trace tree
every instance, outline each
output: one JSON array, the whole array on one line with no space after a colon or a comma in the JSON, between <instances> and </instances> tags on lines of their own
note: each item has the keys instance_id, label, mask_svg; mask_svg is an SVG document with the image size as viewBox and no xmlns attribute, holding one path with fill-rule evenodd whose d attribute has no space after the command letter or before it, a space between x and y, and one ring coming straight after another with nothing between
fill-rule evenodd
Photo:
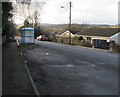
<instances>
[{"instance_id":1,"label":"tree","mask_svg":"<svg viewBox=\"0 0 120 97\"><path fill-rule=\"evenodd\" d=\"M24 26L27 26L25 27L29 26L30 23L29 22L27 18L24 22Z\"/></svg>"},{"instance_id":2,"label":"tree","mask_svg":"<svg viewBox=\"0 0 120 97\"><path fill-rule=\"evenodd\" d=\"M79 40L83 40L84 39L82 35L81 37L80 35Z\"/></svg>"},{"instance_id":3,"label":"tree","mask_svg":"<svg viewBox=\"0 0 120 97\"><path fill-rule=\"evenodd\" d=\"M35 3L31 3L31 0L23 0L23 2L21 2L22 8L22 9L26 7L27 12L26 10L27 13L28 14L23 16L27 19L24 21L24 25L19 28L19 30L20 32L22 28L27 27L33 27L35 30L35 38L41 34L42 34L41 31L40 27L39 23L40 25L39 19L40 13L39 13L41 9L41 7L46 3L39 2L39 4L37 0L35 0ZM20 11L24 14L25 13L24 10ZM33 10L34 6L36 10L34 11L30 11ZM19 0L15 0L17 1Z\"/></svg>"},{"instance_id":4,"label":"tree","mask_svg":"<svg viewBox=\"0 0 120 97\"><path fill-rule=\"evenodd\" d=\"M11 2L2 2L2 31L3 29L2 34L4 37L5 35L8 42L10 39L10 37L13 37L13 35L12 31L13 27L14 27L12 22L9 20L12 20L13 13L12 15L11 10L13 9L12 4Z\"/></svg>"}]
</instances>

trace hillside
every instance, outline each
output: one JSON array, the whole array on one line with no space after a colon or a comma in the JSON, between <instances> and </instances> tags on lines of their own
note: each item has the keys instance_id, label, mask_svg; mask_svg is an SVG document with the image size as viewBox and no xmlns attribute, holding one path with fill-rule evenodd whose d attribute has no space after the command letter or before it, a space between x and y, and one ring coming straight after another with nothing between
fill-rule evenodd
<instances>
[{"instance_id":1,"label":"hillside","mask_svg":"<svg viewBox=\"0 0 120 97\"><path fill-rule=\"evenodd\" d=\"M67 24L40 24L40 27L43 34L45 34L49 35L53 32L59 32L57 33L66 32L64 31L69 30L69 25ZM90 25L86 24L72 24L71 26L71 30L72 32L76 31L79 32L88 28L96 28L94 27L101 28L115 28L119 26L109 25L102 25L94 24Z\"/></svg>"}]
</instances>

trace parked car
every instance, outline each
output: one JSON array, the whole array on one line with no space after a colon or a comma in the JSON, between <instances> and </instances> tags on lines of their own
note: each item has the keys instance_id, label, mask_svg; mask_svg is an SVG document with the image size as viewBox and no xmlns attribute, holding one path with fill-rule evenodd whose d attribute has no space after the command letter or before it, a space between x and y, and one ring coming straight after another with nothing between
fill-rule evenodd
<instances>
[{"instance_id":1,"label":"parked car","mask_svg":"<svg viewBox=\"0 0 120 97\"><path fill-rule=\"evenodd\" d=\"M41 35L37 37L37 40L42 41L46 41L47 39L48 38L44 35Z\"/></svg>"}]
</instances>

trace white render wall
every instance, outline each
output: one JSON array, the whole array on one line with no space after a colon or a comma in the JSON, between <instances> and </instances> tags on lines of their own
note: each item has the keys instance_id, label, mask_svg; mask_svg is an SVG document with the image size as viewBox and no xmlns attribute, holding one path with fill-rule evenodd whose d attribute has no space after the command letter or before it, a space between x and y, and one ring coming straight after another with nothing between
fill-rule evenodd
<instances>
[{"instance_id":1,"label":"white render wall","mask_svg":"<svg viewBox=\"0 0 120 97\"><path fill-rule=\"evenodd\" d=\"M120 32L110 37L110 41L111 40L116 42L116 44L120 44Z\"/></svg>"}]
</instances>

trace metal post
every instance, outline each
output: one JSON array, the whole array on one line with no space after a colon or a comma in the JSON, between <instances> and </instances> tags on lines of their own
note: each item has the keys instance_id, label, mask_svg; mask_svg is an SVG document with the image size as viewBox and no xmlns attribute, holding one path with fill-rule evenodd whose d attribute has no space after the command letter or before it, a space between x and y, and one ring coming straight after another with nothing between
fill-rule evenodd
<instances>
[{"instance_id":1,"label":"metal post","mask_svg":"<svg viewBox=\"0 0 120 97\"><path fill-rule=\"evenodd\" d=\"M70 30L69 37L69 44L71 44L71 0L69 3L70 8L69 15L69 32Z\"/></svg>"},{"instance_id":2,"label":"metal post","mask_svg":"<svg viewBox=\"0 0 120 97\"><path fill-rule=\"evenodd\" d=\"M120 26L120 0L118 3L118 26Z\"/></svg>"},{"instance_id":3,"label":"metal post","mask_svg":"<svg viewBox=\"0 0 120 97\"><path fill-rule=\"evenodd\" d=\"M33 30L34 28L34 20L33 22Z\"/></svg>"}]
</instances>

